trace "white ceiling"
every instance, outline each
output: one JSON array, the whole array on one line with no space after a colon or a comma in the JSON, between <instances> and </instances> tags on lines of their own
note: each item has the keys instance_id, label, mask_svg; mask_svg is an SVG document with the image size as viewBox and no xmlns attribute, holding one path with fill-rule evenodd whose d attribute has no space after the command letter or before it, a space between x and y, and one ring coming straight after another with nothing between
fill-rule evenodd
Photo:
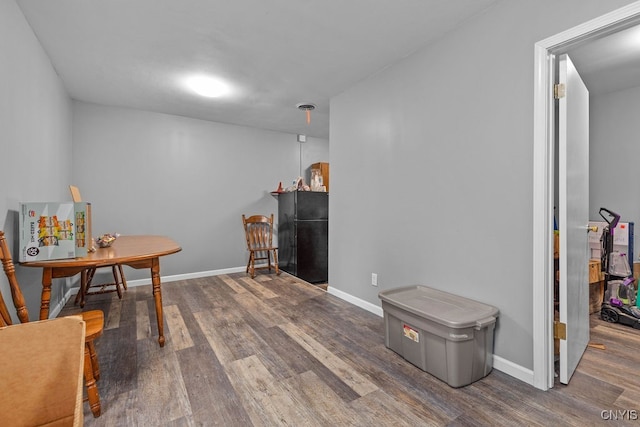
<instances>
[{"instance_id":1,"label":"white ceiling","mask_svg":"<svg viewBox=\"0 0 640 427\"><path fill-rule=\"evenodd\" d=\"M492 5L496 0L147 0L16 0L72 98L93 103L126 107L324 138L329 138L329 99L358 82L418 50ZM571 55L591 92L596 93L640 85L640 56L624 36L618 33L575 49ZM202 98L184 88L182 79L193 73L208 73L224 79L234 87L234 95L227 98ZM295 107L300 103L313 103L318 106L311 114L311 124L307 126L305 113Z\"/></svg>"},{"instance_id":2,"label":"white ceiling","mask_svg":"<svg viewBox=\"0 0 640 427\"><path fill-rule=\"evenodd\" d=\"M329 99L358 82L410 54L458 26L470 17L491 6L496 0L125 0L16 0L73 99L107 105L120 106L325 138L329 137ZM180 80L191 73L210 73L226 80L235 87L235 95L226 99L203 98L186 91ZM318 106L311 114L311 125L306 125L306 113L297 109L298 103L313 103Z\"/></svg>"}]
</instances>

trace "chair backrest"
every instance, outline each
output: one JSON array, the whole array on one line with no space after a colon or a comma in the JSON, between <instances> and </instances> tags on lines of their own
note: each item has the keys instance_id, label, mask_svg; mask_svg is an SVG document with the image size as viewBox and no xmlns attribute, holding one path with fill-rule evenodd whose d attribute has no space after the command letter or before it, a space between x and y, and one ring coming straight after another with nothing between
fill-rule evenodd
<instances>
[{"instance_id":1,"label":"chair backrest","mask_svg":"<svg viewBox=\"0 0 640 427\"><path fill-rule=\"evenodd\" d=\"M274 216L272 213L269 217L262 215L254 215L247 218L244 214L242 218L245 231L247 246L248 250L265 250L272 247L273 235L273 226Z\"/></svg>"},{"instance_id":2,"label":"chair backrest","mask_svg":"<svg viewBox=\"0 0 640 427\"><path fill-rule=\"evenodd\" d=\"M15 267L13 263L11 253L7 244L4 232L0 230L0 258L11 289L13 303L19 319L21 323L25 323L29 321L29 317L24 298L18 283L15 273ZM13 324L11 316L8 310L1 292L0 293L0 326L7 326Z\"/></svg>"}]
</instances>

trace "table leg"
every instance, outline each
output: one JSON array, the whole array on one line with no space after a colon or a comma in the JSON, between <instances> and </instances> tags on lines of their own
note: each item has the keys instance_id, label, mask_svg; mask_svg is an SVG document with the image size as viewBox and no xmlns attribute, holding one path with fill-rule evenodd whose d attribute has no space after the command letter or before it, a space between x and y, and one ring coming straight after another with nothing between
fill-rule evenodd
<instances>
[{"instance_id":1,"label":"table leg","mask_svg":"<svg viewBox=\"0 0 640 427\"><path fill-rule=\"evenodd\" d=\"M83 269L81 272L81 277L79 290L77 294L75 299L74 304L80 304L80 307L83 308L85 304L85 294L87 291L86 286L89 280L89 270Z\"/></svg>"},{"instance_id":2,"label":"table leg","mask_svg":"<svg viewBox=\"0 0 640 427\"><path fill-rule=\"evenodd\" d=\"M39 319L44 320L48 319L49 315L49 309L51 293L52 279L52 268L43 268L42 284L41 303Z\"/></svg>"},{"instance_id":3,"label":"table leg","mask_svg":"<svg viewBox=\"0 0 640 427\"><path fill-rule=\"evenodd\" d=\"M158 330L159 336L158 340L160 347L163 347L165 343L165 339L163 329L163 314L162 301L161 288L160 273L159 258L152 259L151 271L151 275L153 290L153 297L154 295L156 313Z\"/></svg>"}]
</instances>

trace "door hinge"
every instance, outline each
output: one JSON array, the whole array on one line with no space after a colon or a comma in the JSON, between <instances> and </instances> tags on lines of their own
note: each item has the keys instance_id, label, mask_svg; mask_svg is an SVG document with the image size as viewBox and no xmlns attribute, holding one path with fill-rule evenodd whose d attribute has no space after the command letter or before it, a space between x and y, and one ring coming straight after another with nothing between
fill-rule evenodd
<instances>
[{"instance_id":1,"label":"door hinge","mask_svg":"<svg viewBox=\"0 0 640 427\"><path fill-rule=\"evenodd\" d=\"M554 321L554 339L557 339L566 340L566 324L558 321Z\"/></svg>"},{"instance_id":2,"label":"door hinge","mask_svg":"<svg viewBox=\"0 0 640 427\"><path fill-rule=\"evenodd\" d=\"M564 84L555 84L554 87L554 98L556 99L560 99L565 97L566 93L566 89Z\"/></svg>"}]
</instances>

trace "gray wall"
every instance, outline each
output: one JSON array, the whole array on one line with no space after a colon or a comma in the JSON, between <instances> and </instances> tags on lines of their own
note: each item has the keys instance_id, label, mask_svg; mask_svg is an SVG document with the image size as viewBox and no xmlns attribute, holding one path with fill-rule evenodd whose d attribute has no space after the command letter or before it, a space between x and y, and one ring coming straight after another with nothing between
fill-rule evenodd
<instances>
[{"instance_id":1,"label":"gray wall","mask_svg":"<svg viewBox=\"0 0 640 427\"><path fill-rule=\"evenodd\" d=\"M93 233L97 235L108 232L127 234L158 234L170 236L181 244L183 251L161 261L161 276L208 272L246 266L246 244L241 219L242 214L277 214L277 199L270 194L281 181L286 188L299 175L301 146L303 171L313 162L328 161L328 140L307 137L307 142L301 145L295 135L136 110L73 102L73 184L79 187L83 199L92 203ZM148 278L148 272L129 269L125 272L128 279Z\"/></svg>"},{"instance_id":2,"label":"gray wall","mask_svg":"<svg viewBox=\"0 0 640 427\"><path fill-rule=\"evenodd\" d=\"M14 1L0 1L0 181L2 185L0 192L0 203L1 227L7 234L9 244L17 261L17 215L19 202L58 200L67 194L64 186L72 177L71 158L71 102L50 62ZM17 267L16 271L26 297L31 319L37 319L38 315L41 287L41 270ZM52 292L51 301L52 307L61 302L66 291L65 284L58 282ZM8 295L8 284L4 275L0 273L0 287L4 295Z\"/></svg>"},{"instance_id":3,"label":"gray wall","mask_svg":"<svg viewBox=\"0 0 640 427\"><path fill-rule=\"evenodd\" d=\"M495 355L529 370L533 368L532 316L532 222L534 43L631 2L627 1L519 1L498 2L493 8L419 52L331 99L331 154L330 255L329 286L372 304L379 304L378 291L406 285L423 284L488 303L500 308L495 345ZM371 287L371 272L378 273L378 287Z\"/></svg>"},{"instance_id":4,"label":"gray wall","mask_svg":"<svg viewBox=\"0 0 640 427\"><path fill-rule=\"evenodd\" d=\"M640 87L591 97L590 102L590 219L595 220L602 220L598 212L602 206L621 215L621 222L635 222L635 227L640 227L640 205L638 201L640 193L637 189L640 178L640 122L638 118L640 111ZM637 260L640 253L640 242L636 238L634 248Z\"/></svg>"}]
</instances>

